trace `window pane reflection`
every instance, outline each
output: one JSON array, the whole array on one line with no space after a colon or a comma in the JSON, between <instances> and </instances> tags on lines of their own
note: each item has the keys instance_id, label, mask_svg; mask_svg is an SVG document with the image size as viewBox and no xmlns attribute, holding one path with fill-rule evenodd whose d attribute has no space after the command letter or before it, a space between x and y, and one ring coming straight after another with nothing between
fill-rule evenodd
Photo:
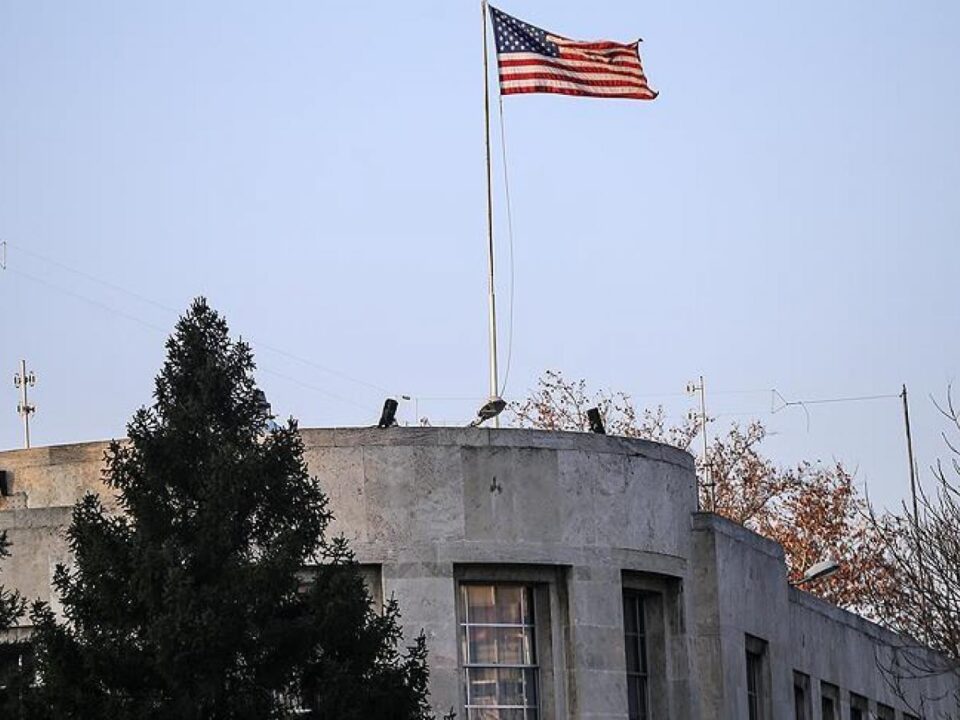
<instances>
[{"instance_id":1,"label":"window pane reflection","mask_svg":"<svg viewBox=\"0 0 960 720\"><path fill-rule=\"evenodd\" d=\"M461 588L461 649L465 667L466 718L474 720L538 720L538 677L533 607L533 587L521 585L485 585L463 584Z\"/></svg>"}]
</instances>

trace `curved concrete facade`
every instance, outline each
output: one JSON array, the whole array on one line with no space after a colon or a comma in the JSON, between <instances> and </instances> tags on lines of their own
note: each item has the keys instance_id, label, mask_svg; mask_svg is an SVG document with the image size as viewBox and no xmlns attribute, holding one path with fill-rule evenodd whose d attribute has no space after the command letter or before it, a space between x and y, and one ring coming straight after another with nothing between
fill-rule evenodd
<instances>
[{"instance_id":1,"label":"curved concrete facade","mask_svg":"<svg viewBox=\"0 0 960 720\"><path fill-rule=\"evenodd\" d=\"M657 443L596 435L515 430L431 428L354 429L303 429L307 465L329 498L336 519L329 531L348 537L375 596L398 598L406 631L412 636L422 629L429 640L432 700L439 718L451 711L466 718L464 607L471 586L525 588L536 619L530 623L537 665L539 718L628 719L627 649L639 641L628 633L628 606L643 614L650 717L675 719L747 718L748 699L760 693L760 720L794 717L797 682L804 683L805 720L847 720L853 706L864 702L873 716L890 706L896 720L909 720L908 705L939 696L922 714L951 709L952 681L934 677L909 687L905 698L896 697L883 682L875 661L901 642L897 636L788 586L781 547L719 517L697 511L695 467L689 454ZM68 560L63 534L71 504L88 491L100 492L110 506L109 490L100 482L105 442L0 453L0 470L7 473L9 495L0 499L0 529L9 529L13 552L0 579L31 597L49 598L54 564ZM750 652L764 664L751 682L746 667ZM835 695L836 718L825 714Z\"/></svg>"},{"instance_id":2,"label":"curved concrete facade","mask_svg":"<svg viewBox=\"0 0 960 720\"><path fill-rule=\"evenodd\" d=\"M696 508L696 485L692 457L674 448L645 441L594 435L517 430L398 428L388 430L370 429L305 430L303 434L308 464L329 496L336 516L335 531L343 532L352 543L361 562L380 565L384 594L398 597L407 629L425 629L431 648L432 691L436 708L445 711L462 705L456 595L458 573L475 579L526 580L551 586L552 618L567 615L568 622L553 623L553 647L566 652L551 652L553 681L548 692L557 716L625 716L626 692L623 659L621 584L623 571L683 577L690 551L689 517Z\"/></svg>"}]
</instances>

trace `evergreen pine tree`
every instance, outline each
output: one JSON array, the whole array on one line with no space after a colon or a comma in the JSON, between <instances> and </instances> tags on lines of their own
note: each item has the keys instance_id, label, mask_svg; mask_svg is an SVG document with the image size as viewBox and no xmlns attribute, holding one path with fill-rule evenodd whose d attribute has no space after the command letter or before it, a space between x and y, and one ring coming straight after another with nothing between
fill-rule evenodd
<instances>
[{"instance_id":1,"label":"evergreen pine tree","mask_svg":"<svg viewBox=\"0 0 960 720\"><path fill-rule=\"evenodd\" d=\"M4 638L0 643L0 717L15 717L20 710L23 691L29 680L28 674L23 670L22 663L15 662L26 654L27 649L23 643L13 638ZM25 604L21 596L15 591L8 590L0 585L0 633L7 631L24 614ZM0 533L0 560L9 556L9 543L6 530Z\"/></svg>"},{"instance_id":2,"label":"evergreen pine tree","mask_svg":"<svg viewBox=\"0 0 960 720\"><path fill-rule=\"evenodd\" d=\"M15 591L6 590L3 586L0 586L0 631L6 630L23 614L25 609L24 602L20 595ZM10 556L9 543L6 530L0 533L0 560Z\"/></svg>"},{"instance_id":3,"label":"evergreen pine tree","mask_svg":"<svg viewBox=\"0 0 960 720\"><path fill-rule=\"evenodd\" d=\"M254 362L248 345L229 339L227 324L200 298L178 324L167 344L168 358L156 381L154 404L137 412L128 426L128 441L112 443L106 455L105 482L116 491L122 514L110 515L97 497L87 496L75 506L68 534L73 566L58 568L54 581L67 621L60 621L47 605L32 609L40 684L31 703L36 717L180 720L232 720L303 717L343 720L419 720L428 717L426 652L423 637L402 652L397 606L392 602L376 613L346 542L325 535L331 516L325 495L308 474L295 421L276 428L252 377Z\"/></svg>"}]
</instances>

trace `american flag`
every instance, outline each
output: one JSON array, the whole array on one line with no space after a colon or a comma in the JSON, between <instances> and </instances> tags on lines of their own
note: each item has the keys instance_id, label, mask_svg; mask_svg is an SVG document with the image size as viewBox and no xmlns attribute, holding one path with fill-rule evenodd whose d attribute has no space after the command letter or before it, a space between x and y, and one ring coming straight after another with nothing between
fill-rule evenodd
<instances>
[{"instance_id":1,"label":"american flag","mask_svg":"<svg viewBox=\"0 0 960 720\"><path fill-rule=\"evenodd\" d=\"M649 86L641 64L639 53L639 41L627 44L608 41L580 42L553 34L517 19L490 6L497 50L501 94L532 93L555 93L568 95L652 100L658 95Z\"/></svg>"}]
</instances>

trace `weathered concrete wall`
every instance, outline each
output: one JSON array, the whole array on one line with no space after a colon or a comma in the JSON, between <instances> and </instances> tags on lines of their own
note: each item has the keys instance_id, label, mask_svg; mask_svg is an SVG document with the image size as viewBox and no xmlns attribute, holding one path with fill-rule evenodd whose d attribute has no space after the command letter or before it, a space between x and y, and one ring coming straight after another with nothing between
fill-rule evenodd
<instances>
[{"instance_id":1,"label":"weathered concrete wall","mask_svg":"<svg viewBox=\"0 0 960 720\"><path fill-rule=\"evenodd\" d=\"M0 531L6 531L11 545L11 556L3 561L0 584L18 589L29 602L38 599L53 603L55 609L59 605L52 596L51 585L55 568L58 563L68 563L69 553L64 532L70 521L70 507L52 507L46 508L7 510L0 512Z\"/></svg>"},{"instance_id":2,"label":"weathered concrete wall","mask_svg":"<svg viewBox=\"0 0 960 720\"><path fill-rule=\"evenodd\" d=\"M899 639L869 623L787 586L782 548L732 523L697 510L693 459L684 452L654 443L578 433L440 428L302 430L307 464L328 496L336 518L330 530L347 536L366 572L379 574L378 589L399 599L406 631L412 636L423 629L429 640L433 703L438 715L463 707L456 595L458 580L527 580L549 589L543 608L551 620L540 636L550 644L542 659L549 710L543 718L625 720L627 713L622 593L625 586L660 596L661 647L651 654L658 680L655 708L671 720L746 718L746 635L766 641L769 678L770 718L793 718L793 670L810 675L812 718L819 718L820 680L839 686L843 717L848 717L850 691L890 706L907 709L885 685L875 659ZM0 453L0 470L8 470L14 495L0 500L0 529L9 529L14 551L0 579L31 597L49 598L53 566L69 559L63 532L69 520L69 507L87 491L100 492L110 504L110 492L100 481L105 442ZM915 697L941 697L949 687L941 677L911 689Z\"/></svg>"},{"instance_id":3,"label":"weathered concrete wall","mask_svg":"<svg viewBox=\"0 0 960 720\"><path fill-rule=\"evenodd\" d=\"M772 718L794 717L793 671L809 675L811 718L820 718L821 681L839 687L840 717L849 718L850 692L866 697L874 717L878 701L895 709L929 717L957 717L958 709L950 691L956 680L942 675L905 683L906 701L893 692L881 669L890 667L891 649L905 642L894 633L788 585L781 546L721 517L701 512L693 517L694 542L693 579L696 656L702 670L703 717L747 717L746 635L766 641Z\"/></svg>"},{"instance_id":4,"label":"weathered concrete wall","mask_svg":"<svg viewBox=\"0 0 960 720\"><path fill-rule=\"evenodd\" d=\"M430 643L433 702L439 714L461 706L458 628L456 622L456 577L472 568L555 568L559 574L550 598L554 665L553 704L560 717L624 719L626 715L621 577L623 570L682 578L686 572L690 538L688 517L697 502L692 457L676 449L644 441L582 434L510 430L427 428L303 430L307 464L329 497L336 517L330 532L344 534L351 542L361 563L381 567L383 594L397 596L409 634L424 630ZM69 506L87 491L110 493L99 481L105 444L96 444L0 453L0 469L9 470L20 511L0 514L18 527L12 538L20 548L29 547L31 560L18 559L7 566L6 582L47 598L52 564L67 559L60 529L69 521L65 508L43 528L44 537L29 535L28 525L40 521L37 508ZM672 653L674 694L687 698L690 672L684 642L679 642ZM676 700L677 708L690 706L687 700Z\"/></svg>"},{"instance_id":5,"label":"weathered concrete wall","mask_svg":"<svg viewBox=\"0 0 960 720\"><path fill-rule=\"evenodd\" d=\"M905 698L900 698L888 680L890 671L895 671L896 656L901 655L905 661L900 674L909 677L928 668L943 667L942 660L923 648L856 615L844 611L806 592L791 587L789 601L789 624L791 647L784 661L792 661L797 670L841 688L841 717L849 717L850 692L869 699L870 713L876 713L877 702L926 718L959 717L960 711L954 699L955 684L950 675L932 675L919 681L905 681L900 689ZM815 681L812 685L814 703L819 707L820 683Z\"/></svg>"},{"instance_id":6,"label":"weathered concrete wall","mask_svg":"<svg viewBox=\"0 0 960 720\"><path fill-rule=\"evenodd\" d=\"M93 492L101 495L106 506L113 508L112 493L103 484L101 478L104 454L109 446L105 441L88 443L46 447L0 452L0 470L6 471L12 493L7 497L0 497L0 510L27 508L42 508L71 506L87 492Z\"/></svg>"},{"instance_id":7,"label":"weathered concrete wall","mask_svg":"<svg viewBox=\"0 0 960 720\"><path fill-rule=\"evenodd\" d=\"M745 665L745 635L749 634L767 641L771 658L786 655L790 645L789 626L783 620L787 589L783 550L779 545L713 514L699 513L692 518L698 554L694 563L697 569L694 606L697 617L698 643L702 643L706 679L703 687L705 716L739 718L748 716ZM785 670L777 674L790 682L774 681L771 685L771 699L776 718L792 709L792 676Z\"/></svg>"},{"instance_id":8,"label":"weathered concrete wall","mask_svg":"<svg viewBox=\"0 0 960 720\"><path fill-rule=\"evenodd\" d=\"M6 473L10 494L0 498L0 530L5 530L11 545L11 556L2 562L1 584L18 589L29 602L38 599L49 602L56 610L60 606L52 593L51 583L56 565L70 560L64 531L69 524L72 505L88 492L100 494L109 509L115 506L113 492L102 483L101 474L107 442L89 443L0 452L0 469Z\"/></svg>"},{"instance_id":9,"label":"weathered concrete wall","mask_svg":"<svg viewBox=\"0 0 960 720\"><path fill-rule=\"evenodd\" d=\"M432 693L438 711L461 706L455 583L458 566L559 566L567 569L564 594L572 620L565 623L556 644L566 643L566 683L555 706L567 708L564 717L626 718L626 701L621 592L621 570L684 576L689 549L688 515L696 503L692 458L679 450L647 442L580 434L509 430L401 429L306 430L303 434L308 465L328 494L337 517L335 528L351 540L361 561L382 565L384 593L398 596L408 631L426 630L431 648ZM687 678L686 667L677 675Z\"/></svg>"}]
</instances>

